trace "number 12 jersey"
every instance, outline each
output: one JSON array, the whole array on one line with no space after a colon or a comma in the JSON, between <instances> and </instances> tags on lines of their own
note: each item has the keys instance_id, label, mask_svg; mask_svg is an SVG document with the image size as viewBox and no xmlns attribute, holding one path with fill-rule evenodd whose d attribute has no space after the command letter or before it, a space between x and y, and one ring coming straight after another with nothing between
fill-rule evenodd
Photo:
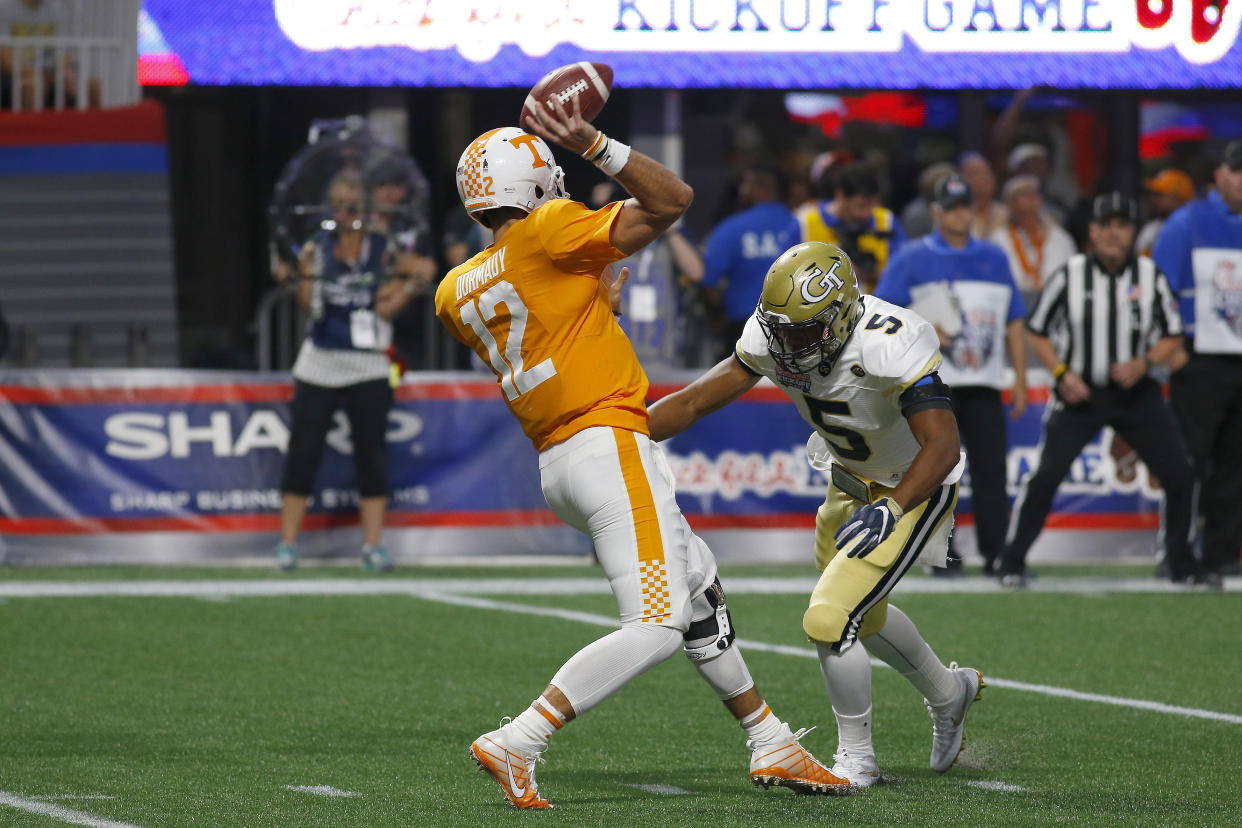
<instances>
[{"instance_id":1,"label":"number 12 jersey","mask_svg":"<svg viewBox=\"0 0 1242 828\"><path fill-rule=\"evenodd\" d=\"M626 255L612 246L609 233L624 204L618 201L595 212L569 199L553 199L511 226L500 240L449 272L435 292L436 314L454 336L472 349L493 371L508 406L539 452L591 426L612 426L648 435L648 417L645 405L648 382L631 345L615 319L600 285L600 272Z\"/></svg>"}]
</instances>

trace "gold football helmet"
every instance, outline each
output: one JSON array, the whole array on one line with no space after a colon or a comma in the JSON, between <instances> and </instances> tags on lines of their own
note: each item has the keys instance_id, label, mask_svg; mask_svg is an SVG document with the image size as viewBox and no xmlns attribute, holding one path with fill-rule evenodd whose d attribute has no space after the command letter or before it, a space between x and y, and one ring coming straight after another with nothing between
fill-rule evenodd
<instances>
[{"instance_id":1,"label":"gold football helmet","mask_svg":"<svg viewBox=\"0 0 1242 828\"><path fill-rule=\"evenodd\" d=\"M790 248L775 261L766 275L756 313L757 319L767 339L769 352L779 366L790 373L803 374L815 370L827 374L863 314L863 304L851 261L845 252L835 245L819 242L804 242Z\"/></svg>"}]
</instances>

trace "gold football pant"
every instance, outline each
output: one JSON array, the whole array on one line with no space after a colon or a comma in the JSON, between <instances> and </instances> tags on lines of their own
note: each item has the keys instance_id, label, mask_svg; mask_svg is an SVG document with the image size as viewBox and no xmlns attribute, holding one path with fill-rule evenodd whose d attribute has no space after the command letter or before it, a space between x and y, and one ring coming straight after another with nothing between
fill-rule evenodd
<instances>
[{"instance_id":1,"label":"gold football pant","mask_svg":"<svg viewBox=\"0 0 1242 828\"><path fill-rule=\"evenodd\" d=\"M924 502L904 515L890 535L866 556L851 558L838 554L833 535L861 503L830 484L824 503L818 509L816 521L816 565L821 573L803 620L804 630L811 640L840 651L857 639L864 639L883 628L886 618L888 593L918 558L928 544L947 544L957 497L956 483L941 486ZM873 501L882 497L891 490L872 484Z\"/></svg>"}]
</instances>

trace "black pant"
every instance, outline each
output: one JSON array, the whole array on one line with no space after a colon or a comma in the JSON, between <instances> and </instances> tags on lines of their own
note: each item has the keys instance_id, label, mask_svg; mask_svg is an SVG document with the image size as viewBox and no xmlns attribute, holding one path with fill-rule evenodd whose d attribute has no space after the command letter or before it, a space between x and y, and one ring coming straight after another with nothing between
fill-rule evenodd
<instances>
[{"instance_id":1,"label":"black pant","mask_svg":"<svg viewBox=\"0 0 1242 828\"><path fill-rule=\"evenodd\" d=\"M1193 355L1185 367L1171 377L1172 407L1180 423L1193 460L1198 487L1198 506L1203 525L1202 553L1204 569L1218 571L1225 566L1238 564L1242 540L1242 356Z\"/></svg>"},{"instance_id":2,"label":"black pant","mask_svg":"<svg viewBox=\"0 0 1242 828\"><path fill-rule=\"evenodd\" d=\"M979 552L990 565L1000 556L1004 546L1009 510L1006 463L1008 446L1006 423L1000 390L981 386L952 387L952 401L962 443L966 453L971 483L971 494Z\"/></svg>"},{"instance_id":3,"label":"black pant","mask_svg":"<svg viewBox=\"0 0 1242 828\"><path fill-rule=\"evenodd\" d=\"M1016 512L999 568L1003 574L1023 572L1027 552L1040 533L1058 487L1081 450L1106 425L1112 426L1134 449L1163 486L1165 496L1166 542L1171 575L1175 580L1193 574L1197 569L1189 541L1193 492L1193 473L1174 417L1162 398L1159 384L1147 378L1128 390L1110 387L1092 387L1090 400L1072 408L1057 399L1045 421L1041 453L1037 468L1024 485L1015 507Z\"/></svg>"},{"instance_id":4,"label":"black pant","mask_svg":"<svg viewBox=\"0 0 1242 828\"><path fill-rule=\"evenodd\" d=\"M386 435L388 414L394 394L388 380L376 379L338 388L321 386L295 380L295 389L291 412L291 432L281 488L284 493L307 496L312 493L315 476L321 460L326 437L339 404L343 405L350 423L359 497L376 497L389 495Z\"/></svg>"}]
</instances>

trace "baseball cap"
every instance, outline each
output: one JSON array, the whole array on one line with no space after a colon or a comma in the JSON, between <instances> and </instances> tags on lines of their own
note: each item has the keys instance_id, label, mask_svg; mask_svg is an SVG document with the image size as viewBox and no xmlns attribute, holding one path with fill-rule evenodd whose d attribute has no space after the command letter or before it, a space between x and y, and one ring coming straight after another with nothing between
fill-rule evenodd
<instances>
[{"instance_id":1,"label":"baseball cap","mask_svg":"<svg viewBox=\"0 0 1242 828\"><path fill-rule=\"evenodd\" d=\"M1119 192L1112 192L1095 197L1092 208L1092 221L1097 222L1102 222L1114 216L1119 216L1133 223L1137 221L1138 210L1135 200L1123 195Z\"/></svg>"},{"instance_id":2,"label":"baseball cap","mask_svg":"<svg viewBox=\"0 0 1242 828\"><path fill-rule=\"evenodd\" d=\"M971 205L973 197L971 189L964 179L954 173L942 178L937 182L934 193L934 203L945 209L951 209L957 207Z\"/></svg>"},{"instance_id":3,"label":"baseball cap","mask_svg":"<svg viewBox=\"0 0 1242 828\"><path fill-rule=\"evenodd\" d=\"M1229 143L1226 147L1223 156L1222 163L1229 167L1234 172L1242 171L1242 140L1236 140Z\"/></svg>"},{"instance_id":4,"label":"baseball cap","mask_svg":"<svg viewBox=\"0 0 1242 828\"><path fill-rule=\"evenodd\" d=\"M1156 175L1144 181L1145 188L1149 191L1160 194L1173 196L1183 202L1188 202L1194 198L1194 186L1189 176L1184 171L1169 168L1162 171Z\"/></svg>"}]
</instances>

